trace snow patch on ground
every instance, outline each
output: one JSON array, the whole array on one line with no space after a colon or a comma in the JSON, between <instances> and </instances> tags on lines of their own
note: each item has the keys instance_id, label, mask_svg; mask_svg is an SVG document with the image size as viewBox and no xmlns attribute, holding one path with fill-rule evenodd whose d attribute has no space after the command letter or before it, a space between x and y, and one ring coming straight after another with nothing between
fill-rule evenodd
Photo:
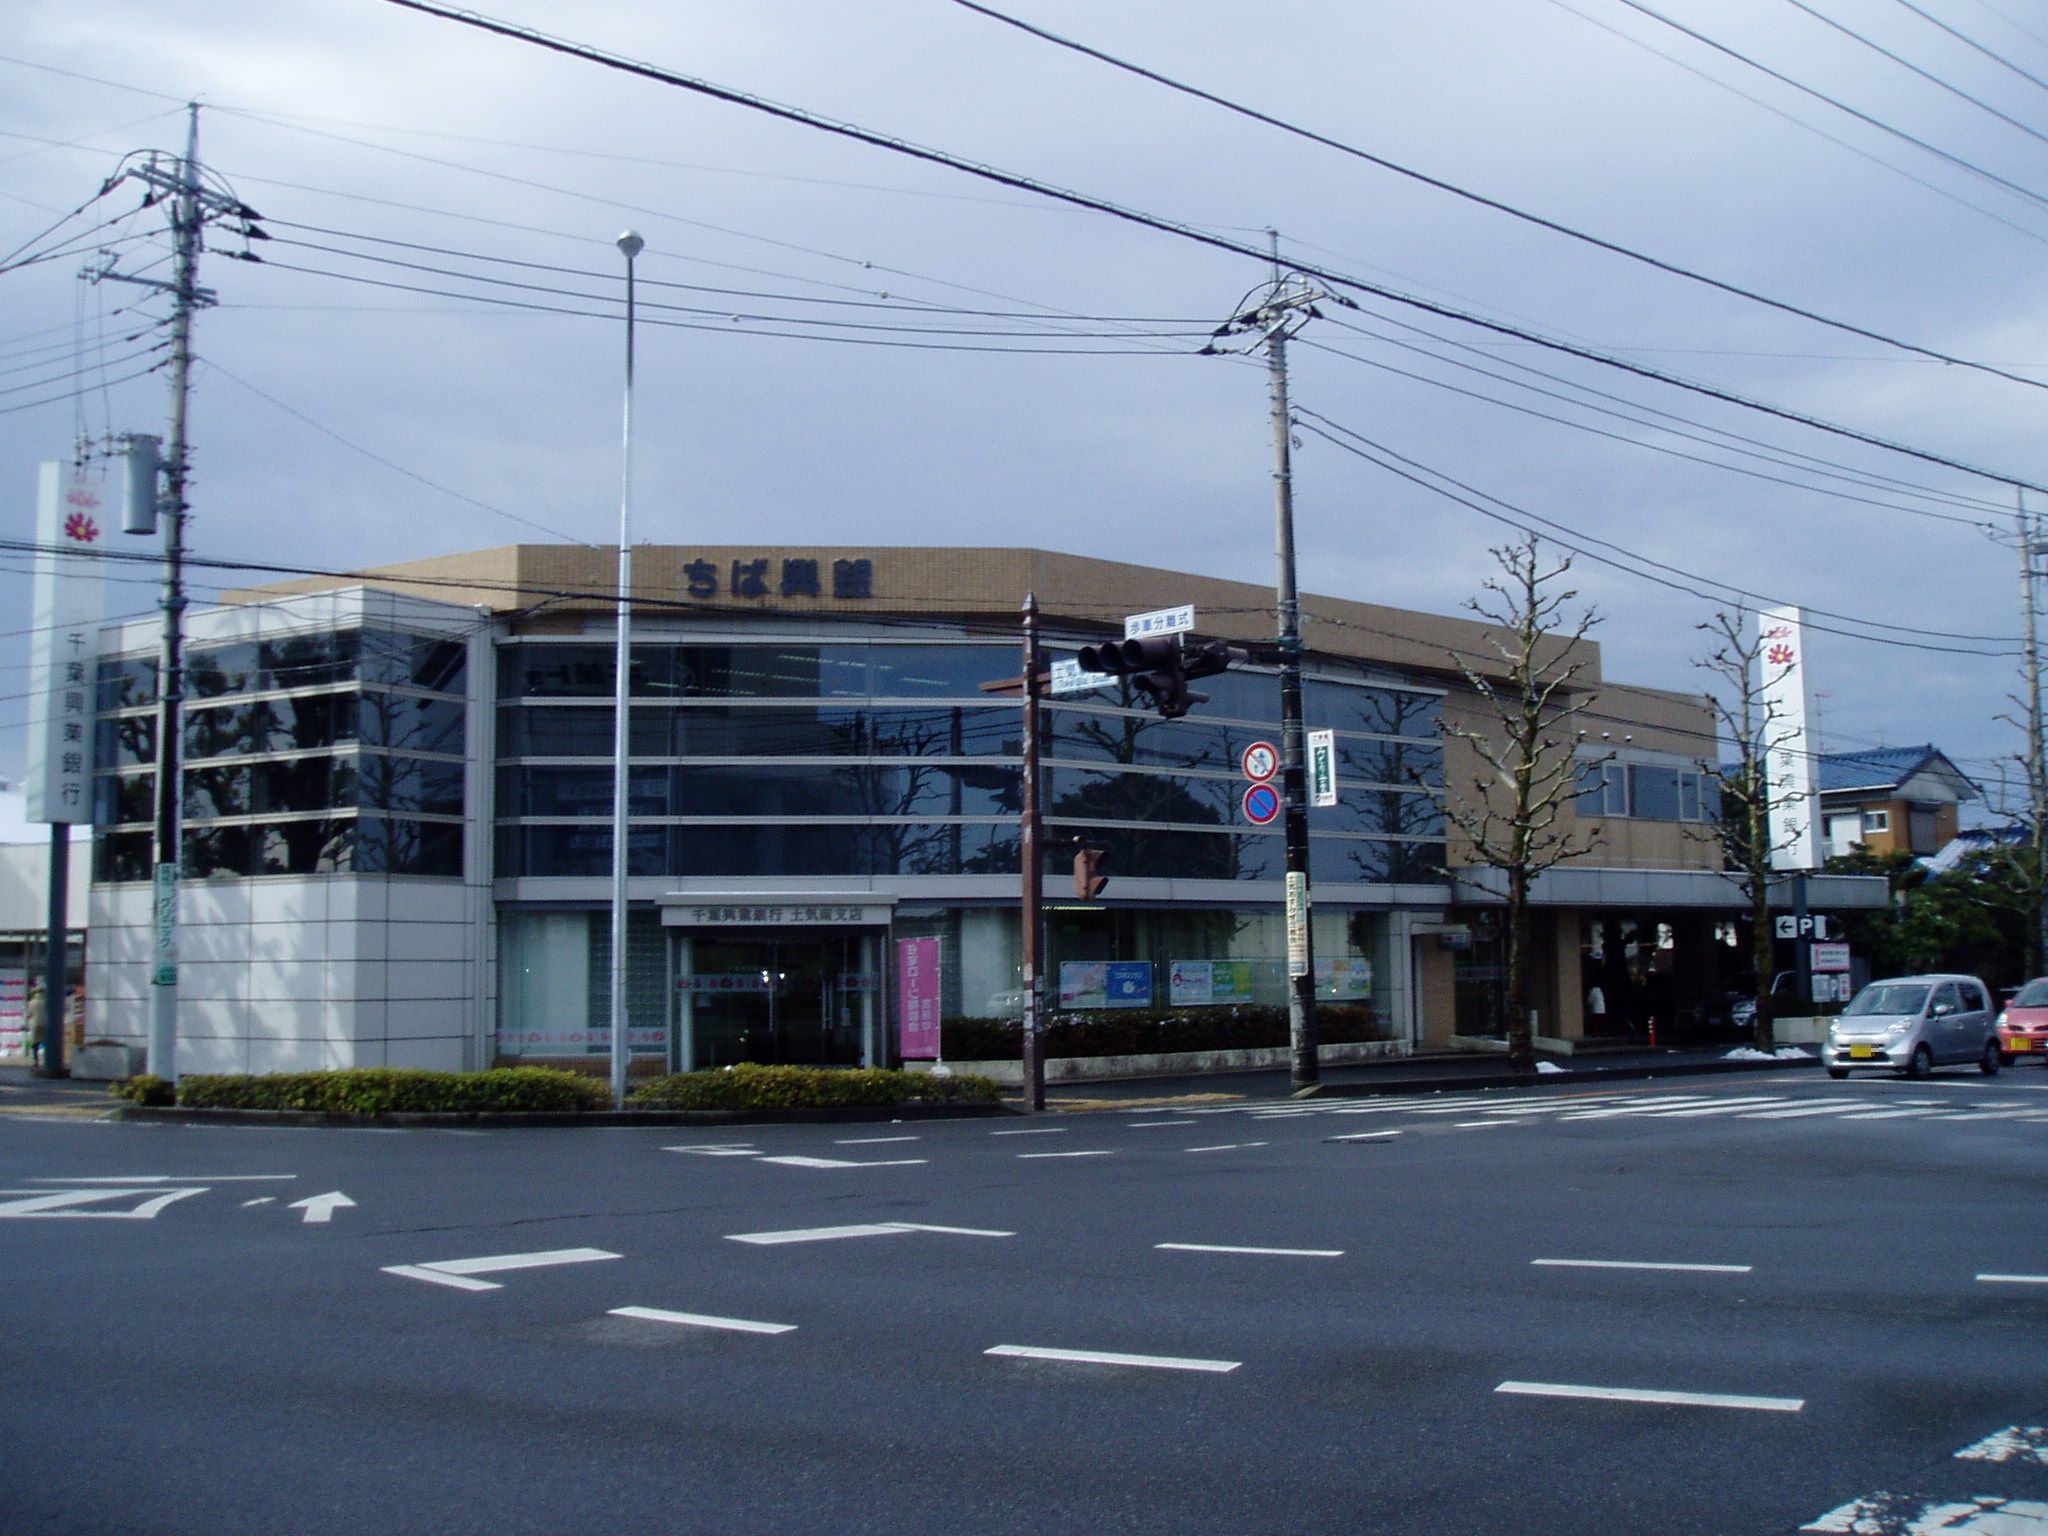
<instances>
[{"instance_id":1,"label":"snow patch on ground","mask_svg":"<svg viewBox=\"0 0 2048 1536\"><path fill-rule=\"evenodd\" d=\"M1537 1064L1536 1069L1539 1074L1559 1074L1568 1070L1548 1061L1542 1061Z\"/></svg>"},{"instance_id":2,"label":"snow patch on ground","mask_svg":"<svg viewBox=\"0 0 2048 1536\"><path fill-rule=\"evenodd\" d=\"M1752 1047L1739 1047L1726 1052L1723 1059L1768 1061L1773 1060L1812 1060L1812 1053L1798 1046L1779 1046L1774 1053L1767 1054Z\"/></svg>"}]
</instances>

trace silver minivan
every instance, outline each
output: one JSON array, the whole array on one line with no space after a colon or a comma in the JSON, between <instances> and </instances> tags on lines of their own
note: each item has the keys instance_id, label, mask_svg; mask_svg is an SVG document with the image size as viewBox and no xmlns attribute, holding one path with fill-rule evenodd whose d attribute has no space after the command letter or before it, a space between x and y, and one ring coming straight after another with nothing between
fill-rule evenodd
<instances>
[{"instance_id":1,"label":"silver minivan","mask_svg":"<svg viewBox=\"0 0 2048 1536\"><path fill-rule=\"evenodd\" d=\"M1925 1077L1936 1065L1975 1064L1986 1075L1998 1072L2002 1058L1995 1028L1996 1014L1988 988L1976 977L1953 974L1932 974L1874 981L1865 986L1830 1025L1822 1056L1830 1076L1839 1080L1858 1068L1885 1069L1913 1078Z\"/></svg>"}]
</instances>

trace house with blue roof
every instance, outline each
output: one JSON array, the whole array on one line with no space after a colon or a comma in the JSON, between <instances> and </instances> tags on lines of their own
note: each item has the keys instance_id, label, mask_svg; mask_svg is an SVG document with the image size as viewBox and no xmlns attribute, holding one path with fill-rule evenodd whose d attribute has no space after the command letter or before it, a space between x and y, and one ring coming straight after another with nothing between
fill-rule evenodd
<instances>
[{"instance_id":1,"label":"house with blue roof","mask_svg":"<svg viewBox=\"0 0 2048 1536\"><path fill-rule=\"evenodd\" d=\"M1932 744L1821 754L1816 759L1824 856L1851 854L1859 844L1872 853L1908 852L1917 855L1934 855L1957 836L1960 805L1983 797L1981 789Z\"/></svg>"}]
</instances>

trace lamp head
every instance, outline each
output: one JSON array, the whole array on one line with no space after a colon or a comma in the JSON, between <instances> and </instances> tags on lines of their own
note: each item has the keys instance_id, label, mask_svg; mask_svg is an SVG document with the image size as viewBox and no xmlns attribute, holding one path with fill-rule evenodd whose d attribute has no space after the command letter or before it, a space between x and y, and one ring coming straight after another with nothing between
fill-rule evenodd
<instances>
[{"instance_id":1,"label":"lamp head","mask_svg":"<svg viewBox=\"0 0 2048 1536\"><path fill-rule=\"evenodd\" d=\"M642 237L635 231L629 230L620 235L615 242L630 263L644 249L645 243Z\"/></svg>"}]
</instances>

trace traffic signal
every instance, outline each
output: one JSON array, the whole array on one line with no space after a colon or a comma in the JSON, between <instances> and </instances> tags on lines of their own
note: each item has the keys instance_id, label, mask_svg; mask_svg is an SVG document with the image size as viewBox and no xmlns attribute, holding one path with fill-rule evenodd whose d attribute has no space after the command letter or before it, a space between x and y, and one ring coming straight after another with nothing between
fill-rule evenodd
<instances>
[{"instance_id":1,"label":"traffic signal","mask_svg":"<svg viewBox=\"0 0 2048 1536\"><path fill-rule=\"evenodd\" d=\"M1214 675L1227 669L1231 663L1250 660L1248 651L1217 641L1195 641L1181 632L1167 635L1113 641L1082 647L1077 657L1085 671L1128 677L1132 685L1146 695L1162 718L1177 718L1187 713L1192 704L1208 702L1208 695L1187 688L1188 679Z\"/></svg>"},{"instance_id":2,"label":"traffic signal","mask_svg":"<svg viewBox=\"0 0 2048 1536\"><path fill-rule=\"evenodd\" d=\"M1107 883L1107 877L1100 872L1106 856L1103 848L1088 846L1078 835L1074 840L1074 890L1078 898L1091 900L1099 897Z\"/></svg>"}]
</instances>

